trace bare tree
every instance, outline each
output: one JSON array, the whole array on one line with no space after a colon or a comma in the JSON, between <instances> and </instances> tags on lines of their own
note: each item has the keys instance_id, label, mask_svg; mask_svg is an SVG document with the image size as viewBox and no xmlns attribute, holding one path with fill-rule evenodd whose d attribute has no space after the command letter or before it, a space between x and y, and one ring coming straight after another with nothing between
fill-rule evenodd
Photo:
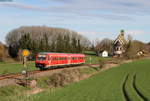
<instances>
[{"instance_id":1,"label":"bare tree","mask_svg":"<svg viewBox=\"0 0 150 101\"><path fill-rule=\"evenodd\" d=\"M34 54L40 51L46 51L51 52L49 51L58 52L81 52L88 47L90 43L88 39L74 31L68 29L58 28L52 28L44 26L25 26L18 28L11 31L10 31L6 37L6 42L9 47L10 47L9 50L11 51L8 51L14 55L12 56L17 56L18 53L20 49L22 49L26 48L32 51ZM67 46L69 47L66 47Z\"/></svg>"},{"instance_id":2,"label":"bare tree","mask_svg":"<svg viewBox=\"0 0 150 101\"><path fill-rule=\"evenodd\" d=\"M113 41L107 38L106 38L101 41L97 41L95 48L96 53L98 54L105 50L108 51L109 54L112 54L113 50Z\"/></svg>"}]
</instances>

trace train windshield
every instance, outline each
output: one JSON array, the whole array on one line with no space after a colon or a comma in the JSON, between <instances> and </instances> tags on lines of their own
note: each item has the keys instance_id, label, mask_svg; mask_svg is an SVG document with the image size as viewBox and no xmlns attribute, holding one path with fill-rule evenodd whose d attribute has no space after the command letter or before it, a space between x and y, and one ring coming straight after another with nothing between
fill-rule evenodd
<instances>
[{"instance_id":1,"label":"train windshield","mask_svg":"<svg viewBox=\"0 0 150 101\"><path fill-rule=\"evenodd\" d=\"M46 60L46 55L38 55L38 60L41 61Z\"/></svg>"}]
</instances>

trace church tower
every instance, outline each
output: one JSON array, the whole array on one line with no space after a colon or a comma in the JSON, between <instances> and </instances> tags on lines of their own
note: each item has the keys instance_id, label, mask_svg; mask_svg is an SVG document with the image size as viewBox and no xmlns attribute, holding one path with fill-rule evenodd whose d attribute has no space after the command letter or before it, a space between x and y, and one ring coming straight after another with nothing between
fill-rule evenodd
<instances>
[{"instance_id":1,"label":"church tower","mask_svg":"<svg viewBox=\"0 0 150 101\"><path fill-rule=\"evenodd\" d=\"M118 57L122 56L122 55L125 51L125 46L127 42L126 41L124 35L124 30L121 30L120 33L114 42L113 46L114 48L114 53L113 51L114 55L114 56L118 56Z\"/></svg>"}]
</instances>

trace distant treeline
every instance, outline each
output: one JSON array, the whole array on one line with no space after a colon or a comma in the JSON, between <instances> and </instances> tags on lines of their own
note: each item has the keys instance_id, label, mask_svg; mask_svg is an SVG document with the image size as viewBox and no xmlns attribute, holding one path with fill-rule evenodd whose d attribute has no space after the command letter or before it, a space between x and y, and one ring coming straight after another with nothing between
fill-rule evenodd
<instances>
[{"instance_id":1,"label":"distant treeline","mask_svg":"<svg viewBox=\"0 0 150 101\"><path fill-rule=\"evenodd\" d=\"M6 40L8 48L8 51L11 57L16 58L20 56L21 54L21 50L26 49L30 50L32 54L31 54L33 59L34 58L36 53L41 52L55 52L76 53L80 53L90 45L90 41L81 35L80 36L77 32L66 29L58 28L53 28L42 26L34 26L30 27L21 27L17 29L15 29L8 33Z\"/></svg>"}]
</instances>

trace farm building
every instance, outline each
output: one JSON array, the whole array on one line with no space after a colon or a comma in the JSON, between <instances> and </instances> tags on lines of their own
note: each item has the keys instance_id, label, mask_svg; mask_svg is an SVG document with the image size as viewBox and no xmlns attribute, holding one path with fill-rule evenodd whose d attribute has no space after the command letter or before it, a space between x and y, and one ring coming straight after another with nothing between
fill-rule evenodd
<instances>
[{"instance_id":1,"label":"farm building","mask_svg":"<svg viewBox=\"0 0 150 101\"><path fill-rule=\"evenodd\" d=\"M102 53L102 57L108 57L108 52L107 51L103 51Z\"/></svg>"},{"instance_id":2,"label":"farm building","mask_svg":"<svg viewBox=\"0 0 150 101\"><path fill-rule=\"evenodd\" d=\"M113 50L114 56L118 56L118 57L122 56L122 55L125 51L125 46L127 43L127 42L124 36L124 30L121 30L121 32L114 42L113 44L114 52Z\"/></svg>"},{"instance_id":3,"label":"farm building","mask_svg":"<svg viewBox=\"0 0 150 101\"><path fill-rule=\"evenodd\" d=\"M104 50L105 51L99 51L101 52L97 51L98 56L103 57L108 57L109 55L108 51Z\"/></svg>"}]
</instances>

